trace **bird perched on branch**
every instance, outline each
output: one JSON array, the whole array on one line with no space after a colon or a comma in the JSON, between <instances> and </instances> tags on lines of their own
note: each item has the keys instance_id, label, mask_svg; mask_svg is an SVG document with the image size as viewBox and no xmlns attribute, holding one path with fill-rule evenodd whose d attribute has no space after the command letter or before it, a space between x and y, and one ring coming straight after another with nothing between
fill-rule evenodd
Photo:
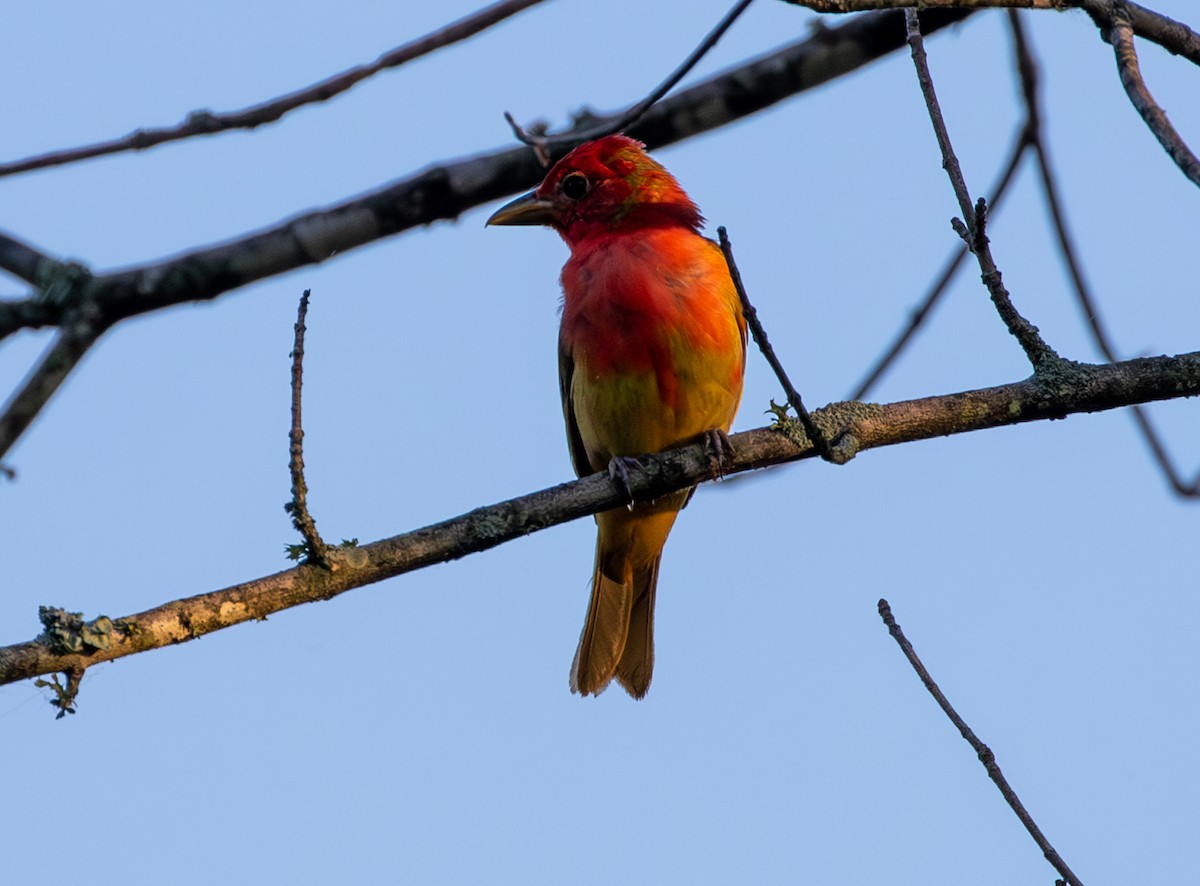
<instances>
[{"instance_id":1,"label":"bird perched on branch","mask_svg":"<svg viewBox=\"0 0 1200 886\"><path fill-rule=\"evenodd\" d=\"M674 178L633 139L615 134L580 146L554 165L538 188L498 209L487 222L494 225L547 225L558 231L571 250L562 274L563 303L559 342L560 389L571 459L579 477L607 468L615 479L626 478L634 457L703 440L724 448L742 393L747 327L721 248L698 233L703 216ZM598 536L590 604L569 679L572 691L587 696L601 693L614 677L635 699L645 696L652 678L655 592L662 550L677 515L692 493L689 489L654 500L597 514Z\"/></svg>"}]
</instances>

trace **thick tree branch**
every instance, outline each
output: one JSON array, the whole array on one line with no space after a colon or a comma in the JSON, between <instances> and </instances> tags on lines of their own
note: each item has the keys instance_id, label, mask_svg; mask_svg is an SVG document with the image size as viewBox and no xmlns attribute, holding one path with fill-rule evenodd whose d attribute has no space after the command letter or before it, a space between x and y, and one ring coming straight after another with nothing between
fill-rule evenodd
<instances>
[{"instance_id":1,"label":"thick tree branch","mask_svg":"<svg viewBox=\"0 0 1200 886\"><path fill-rule=\"evenodd\" d=\"M297 91L238 111L219 113L204 110L192 112L179 126L138 130L124 137L81 147L47 153L0 165L0 177L127 151L147 149L164 143L239 129L250 129L277 121L293 110L336 97L358 83L384 70L394 68L427 54L466 39L542 1L538 0L501 0L438 30L389 51L373 62L353 68Z\"/></svg>"},{"instance_id":2,"label":"thick tree branch","mask_svg":"<svg viewBox=\"0 0 1200 886\"><path fill-rule=\"evenodd\" d=\"M187 641L204 634L306 603L330 598L354 588L487 549L535 531L625 504L627 494L602 473L477 510L444 522L342 552L342 558L329 569L305 565L220 590L172 602L138 614L113 620L100 649L88 644L85 652L69 651L80 645L55 634L0 649L0 685L53 672L74 672L101 662ZM1146 358L1115 364L1091 365L1066 362L1034 378L1003 386L889 404L838 403L812 413L814 418L845 459L867 449L995 427L1111 409L1148 401L1200 395L1200 352L1171 357ZM712 478L711 453L698 444L642 459L646 470L630 473L630 490L636 500L649 500ZM791 423L777 428L763 428L733 435L734 455L724 472L735 473L815 456L813 445Z\"/></svg>"}]
</instances>

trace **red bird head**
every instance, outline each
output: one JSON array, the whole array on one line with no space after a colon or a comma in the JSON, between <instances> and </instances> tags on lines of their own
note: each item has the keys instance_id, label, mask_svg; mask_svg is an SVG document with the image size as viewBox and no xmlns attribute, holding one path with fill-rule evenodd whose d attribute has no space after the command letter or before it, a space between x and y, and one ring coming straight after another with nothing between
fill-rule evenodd
<instances>
[{"instance_id":1,"label":"red bird head","mask_svg":"<svg viewBox=\"0 0 1200 886\"><path fill-rule=\"evenodd\" d=\"M643 143L622 135L612 135L581 145L554 165L538 188L500 208L488 220L487 224L510 225L547 225L556 229L568 243L573 245L597 235L646 227L682 226L694 231L704 223L698 209L671 174L645 152Z\"/></svg>"}]
</instances>

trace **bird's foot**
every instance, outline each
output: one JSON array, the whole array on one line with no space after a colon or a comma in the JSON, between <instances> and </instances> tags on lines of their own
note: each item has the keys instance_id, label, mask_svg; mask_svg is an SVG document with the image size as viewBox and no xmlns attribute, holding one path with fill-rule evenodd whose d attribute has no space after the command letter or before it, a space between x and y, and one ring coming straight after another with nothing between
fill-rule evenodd
<instances>
[{"instance_id":1,"label":"bird's foot","mask_svg":"<svg viewBox=\"0 0 1200 886\"><path fill-rule=\"evenodd\" d=\"M726 469L732 466L734 454L734 448L727 433L719 428L715 428L705 432L702 436L705 449L709 456L713 472L716 479L723 479Z\"/></svg>"},{"instance_id":2,"label":"bird's foot","mask_svg":"<svg viewBox=\"0 0 1200 886\"><path fill-rule=\"evenodd\" d=\"M635 502L630 482L630 475L631 471L645 472L641 463L637 458L625 456L614 456L610 461L608 467L608 474L610 479L621 491L626 501L627 509L632 510Z\"/></svg>"}]
</instances>

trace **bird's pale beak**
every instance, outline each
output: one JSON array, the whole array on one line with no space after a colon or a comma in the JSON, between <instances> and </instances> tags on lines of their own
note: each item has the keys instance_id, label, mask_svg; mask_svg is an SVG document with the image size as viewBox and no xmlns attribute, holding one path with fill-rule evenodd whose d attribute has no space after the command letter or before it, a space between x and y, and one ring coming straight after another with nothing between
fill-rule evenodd
<instances>
[{"instance_id":1,"label":"bird's pale beak","mask_svg":"<svg viewBox=\"0 0 1200 886\"><path fill-rule=\"evenodd\" d=\"M507 203L491 215L485 225L551 225L555 217L553 204L536 196L533 191Z\"/></svg>"}]
</instances>

